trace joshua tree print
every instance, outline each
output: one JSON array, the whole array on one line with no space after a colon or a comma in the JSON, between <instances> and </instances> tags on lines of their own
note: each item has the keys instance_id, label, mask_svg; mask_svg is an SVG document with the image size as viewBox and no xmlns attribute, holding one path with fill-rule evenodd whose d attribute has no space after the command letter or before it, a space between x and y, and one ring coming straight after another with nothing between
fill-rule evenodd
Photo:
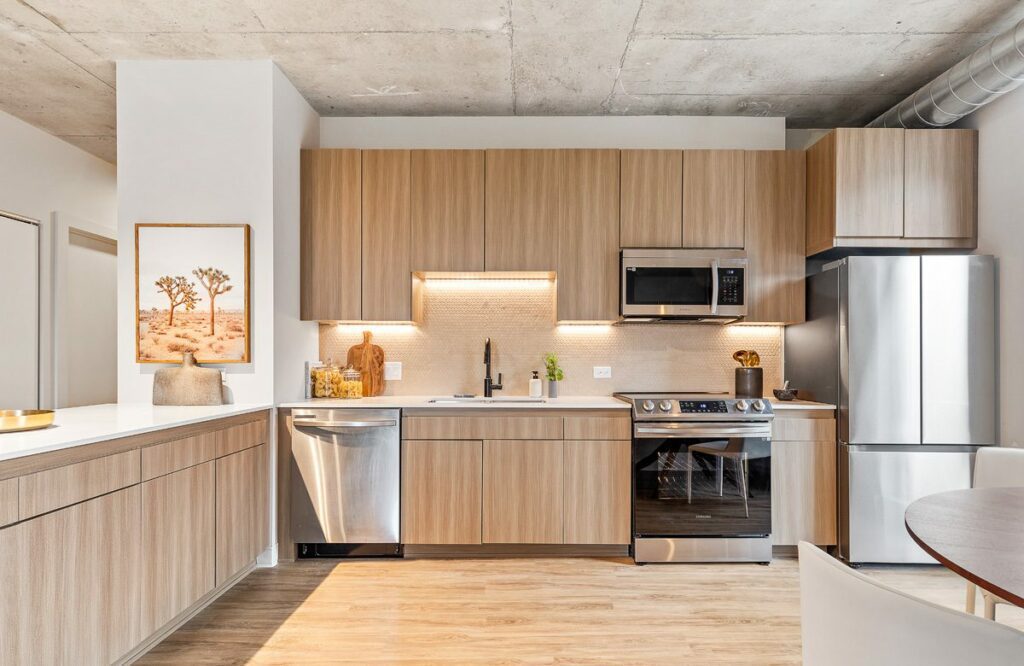
<instances>
[{"instance_id":1,"label":"joshua tree print","mask_svg":"<svg viewBox=\"0 0 1024 666\"><path fill-rule=\"evenodd\" d=\"M194 283L188 281L186 277L165 275L159 278L155 283L158 291L163 293L169 298L168 326L174 326L174 310L179 306L183 306L187 312L193 311L199 299Z\"/></svg>"},{"instance_id":2,"label":"joshua tree print","mask_svg":"<svg viewBox=\"0 0 1024 666\"><path fill-rule=\"evenodd\" d=\"M209 295L210 317L210 324L209 335L215 335L215 312L216 314L215 301L216 297L229 291L233 288L229 283L231 277L219 269L211 267L205 268L200 267L192 271L206 289Z\"/></svg>"}]
</instances>

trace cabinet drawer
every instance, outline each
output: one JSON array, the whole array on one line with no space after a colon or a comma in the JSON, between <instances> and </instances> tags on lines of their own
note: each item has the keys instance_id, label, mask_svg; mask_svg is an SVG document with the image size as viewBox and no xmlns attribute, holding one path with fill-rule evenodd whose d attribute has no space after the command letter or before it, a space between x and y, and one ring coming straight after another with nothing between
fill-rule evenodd
<instances>
[{"instance_id":1,"label":"cabinet drawer","mask_svg":"<svg viewBox=\"0 0 1024 666\"><path fill-rule=\"evenodd\" d=\"M31 474L19 478L19 516L22 520L75 503L139 483L141 470L139 449Z\"/></svg>"},{"instance_id":2,"label":"cabinet drawer","mask_svg":"<svg viewBox=\"0 0 1024 666\"><path fill-rule=\"evenodd\" d=\"M217 457L219 438L219 431L212 431L193 436L160 444L142 449L142 480L148 480L203 463Z\"/></svg>"},{"instance_id":3,"label":"cabinet drawer","mask_svg":"<svg viewBox=\"0 0 1024 666\"><path fill-rule=\"evenodd\" d=\"M781 417L777 414L773 424L773 439L783 441L836 441L836 423L834 418Z\"/></svg>"},{"instance_id":4,"label":"cabinet drawer","mask_svg":"<svg viewBox=\"0 0 1024 666\"><path fill-rule=\"evenodd\" d=\"M261 419L217 431L218 439L216 456L221 457L266 443L267 435L267 419Z\"/></svg>"},{"instance_id":5,"label":"cabinet drawer","mask_svg":"<svg viewBox=\"0 0 1024 666\"><path fill-rule=\"evenodd\" d=\"M403 439L491 440L512 439L562 439L563 433L562 416L442 416L438 417L426 416L414 416L403 419Z\"/></svg>"},{"instance_id":6,"label":"cabinet drawer","mask_svg":"<svg viewBox=\"0 0 1024 666\"><path fill-rule=\"evenodd\" d=\"M630 440L632 436L632 423L628 415L620 417L614 416L592 416L583 415L579 416L564 417L564 439L569 440Z\"/></svg>"},{"instance_id":7,"label":"cabinet drawer","mask_svg":"<svg viewBox=\"0 0 1024 666\"><path fill-rule=\"evenodd\" d=\"M6 525L18 521L18 478L12 478L0 482L0 526Z\"/></svg>"}]
</instances>

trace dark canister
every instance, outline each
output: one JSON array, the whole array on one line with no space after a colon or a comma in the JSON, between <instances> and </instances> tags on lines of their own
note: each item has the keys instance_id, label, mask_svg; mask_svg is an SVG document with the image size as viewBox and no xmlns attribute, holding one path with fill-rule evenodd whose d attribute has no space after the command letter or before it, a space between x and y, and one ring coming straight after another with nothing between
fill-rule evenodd
<instances>
[{"instance_id":1,"label":"dark canister","mask_svg":"<svg viewBox=\"0 0 1024 666\"><path fill-rule=\"evenodd\" d=\"M763 368L759 367L740 367L735 369L735 398L745 398L758 399L763 397Z\"/></svg>"}]
</instances>

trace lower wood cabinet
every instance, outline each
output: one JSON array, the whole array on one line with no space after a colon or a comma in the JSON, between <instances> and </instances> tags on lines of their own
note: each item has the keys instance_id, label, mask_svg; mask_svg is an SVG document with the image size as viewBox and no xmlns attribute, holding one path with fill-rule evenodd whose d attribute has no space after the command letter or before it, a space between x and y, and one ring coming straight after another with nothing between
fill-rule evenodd
<instances>
[{"instance_id":1,"label":"lower wood cabinet","mask_svg":"<svg viewBox=\"0 0 1024 666\"><path fill-rule=\"evenodd\" d=\"M256 557L268 546L269 537L267 494L268 477L266 453L268 447L261 445L216 460L216 585L221 584L255 561Z\"/></svg>"},{"instance_id":2,"label":"lower wood cabinet","mask_svg":"<svg viewBox=\"0 0 1024 666\"><path fill-rule=\"evenodd\" d=\"M828 418L807 418L821 414L804 414L802 418L776 415L772 445L772 541L775 546L795 546L801 540L820 545L833 545L837 543L837 488L835 422L829 411ZM792 438L783 440L779 435Z\"/></svg>"},{"instance_id":3,"label":"lower wood cabinet","mask_svg":"<svg viewBox=\"0 0 1024 666\"><path fill-rule=\"evenodd\" d=\"M455 545L481 544L481 505L482 441L432 440L403 441L402 448L402 543L424 545L450 544Z\"/></svg>"},{"instance_id":4,"label":"lower wood cabinet","mask_svg":"<svg viewBox=\"0 0 1024 666\"><path fill-rule=\"evenodd\" d=\"M483 504L482 535L484 543L501 544L563 544L563 477L562 442L547 440L497 440L483 442Z\"/></svg>"},{"instance_id":5,"label":"lower wood cabinet","mask_svg":"<svg viewBox=\"0 0 1024 666\"><path fill-rule=\"evenodd\" d=\"M576 441L564 441L563 459L564 473L564 544L625 544L630 542L631 512L631 441Z\"/></svg>"}]
</instances>

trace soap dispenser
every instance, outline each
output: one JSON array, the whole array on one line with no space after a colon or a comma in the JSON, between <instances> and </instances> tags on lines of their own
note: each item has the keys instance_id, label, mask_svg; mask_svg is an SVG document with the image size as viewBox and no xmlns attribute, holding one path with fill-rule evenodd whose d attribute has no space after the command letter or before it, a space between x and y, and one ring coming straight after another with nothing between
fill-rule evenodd
<instances>
[{"instance_id":1,"label":"soap dispenser","mask_svg":"<svg viewBox=\"0 0 1024 666\"><path fill-rule=\"evenodd\" d=\"M529 396L532 398L540 398L542 395L542 383L539 377L539 371L534 370L532 373L532 377L529 383Z\"/></svg>"}]
</instances>

